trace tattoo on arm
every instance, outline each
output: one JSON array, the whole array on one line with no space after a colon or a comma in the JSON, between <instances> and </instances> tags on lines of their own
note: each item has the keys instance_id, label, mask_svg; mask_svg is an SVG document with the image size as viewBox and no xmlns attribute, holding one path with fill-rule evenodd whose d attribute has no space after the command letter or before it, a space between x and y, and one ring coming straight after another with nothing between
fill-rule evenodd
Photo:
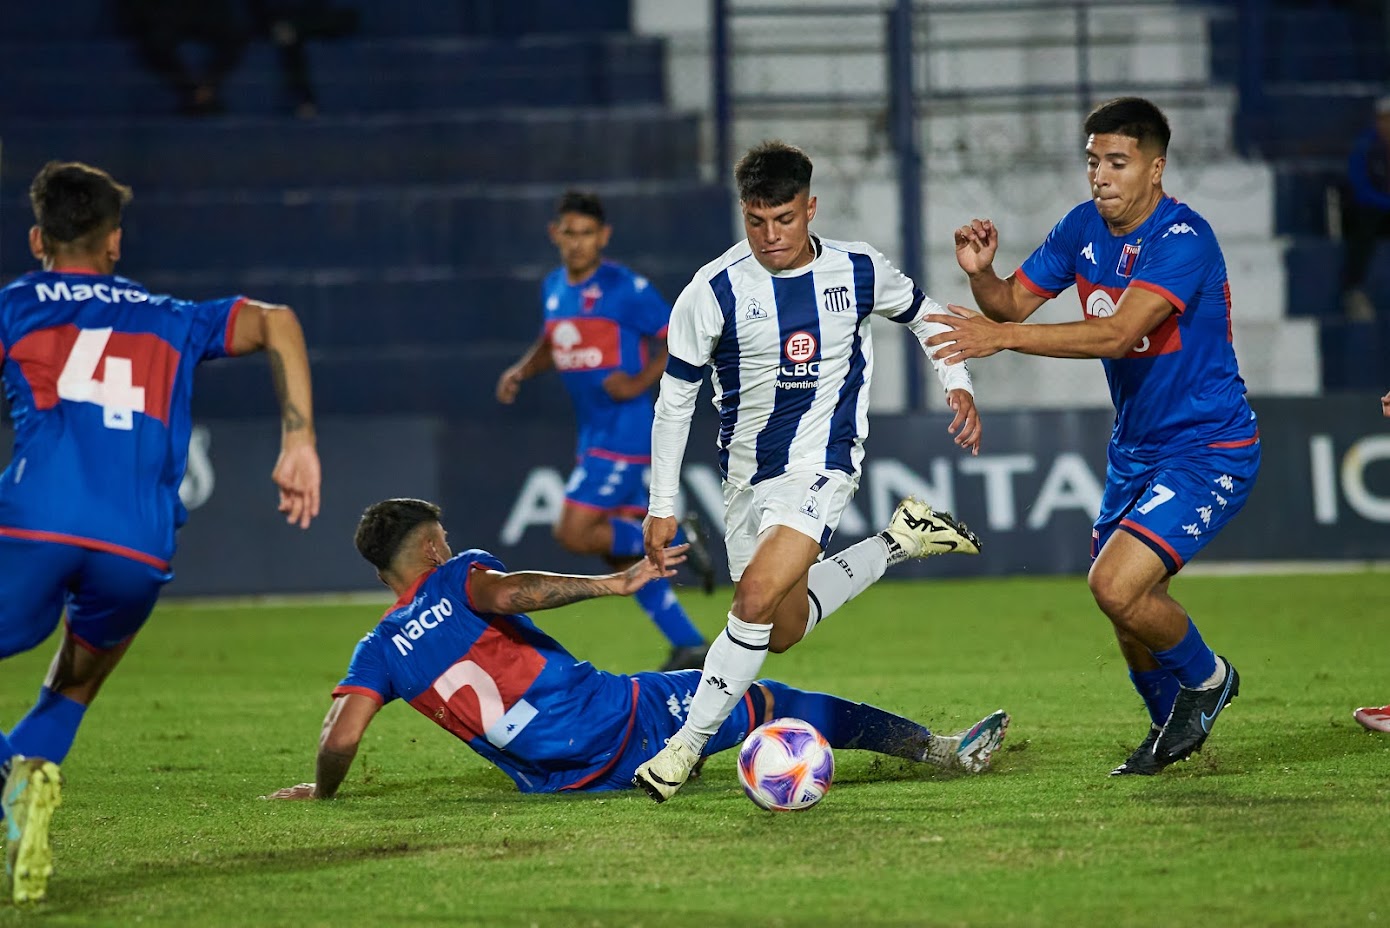
<instances>
[{"instance_id":1,"label":"tattoo on arm","mask_svg":"<svg viewBox=\"0 0 1390 928\"><path fill-rule=\"evenodd\" d=\"M612 591L606 582L597 578L569 576L536 572L521 572L508 575L508 579L516 581L510 597L510 613L520 613L554 608L601 596L610 595Z\"/></svg>"},{"instance_id":2,"label":"tattoo on arm","mask_svg":"<svg viewBox=\"0 0 1390 928\"><path fill-rule=\"evenodd\" d=\"M288 398L288 388L283 358L278 350L267 347L266 354L270 365L274 387L282 412L282 425L285 431L292 432L305 428L307 423L303 414Z\"/></svg>"}]
</instances>

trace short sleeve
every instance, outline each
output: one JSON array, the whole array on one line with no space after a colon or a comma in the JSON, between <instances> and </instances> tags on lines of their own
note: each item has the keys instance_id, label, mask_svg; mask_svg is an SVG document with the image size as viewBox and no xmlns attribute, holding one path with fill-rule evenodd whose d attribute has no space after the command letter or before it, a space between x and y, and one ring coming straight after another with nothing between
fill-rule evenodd
<instances>
[{"instance_id":1,"label":"short sleeve","mask_svg":"<svg viewBox=\"0 0 1390 928\"><path fill-rule=\"evenodd\" d=\"M635 274L630 281L631 288L625 310L625 322L641 334L652 337L659 337L665 335L671 313L671 307L647 278Z\"/></svg>"},{"instance_id":2,"label":"short sleeve","mask_svg":"<svg viewBox=\"0 0 1390 928\"><path fill-rule=\"evenodd\" d=\"M448 589L473 608L469 582L475 570L493 570L506 573L506 568L501 560L491 553L481 549L468 549L456 555L438 569L438 573L445 583Z\"/></svg>"},{"instance_id":3,"label":"short sleeve","mask_svg":"<svg viewBox=\"0 0 1390 928\"><path fill-rule=\"evenodd\" d=\"M396 695L391 685L388 667L382 654L380 638L374 631L360 640L352 656L347 674L333 691L334 697L352 694L367 696L380 704L390 702Z\"/></svg>"},{"instance_id":4,"label":"short sleeve","mask_svg":"<svg viewBox=\"0 0 1390 928\"><path fill-rule=\"evenodd\" d=\"M707 365L723 332L725 313L720 296L716 295L716 287L720 288L729 311L733 312L734 297L726 274L721 274L714 283L697 276L681 293L671 311L670 324L667 331L668 359L667 373L689 382L699 382L703 368Z\"/></svg>"},{"instance_id":5,"label":"short sleeve","mask_svg":"<svg viewBox=\"0 0 1390 928\"><path fill-rule=\"evenodd\" d=\"M1181 314L1207 278L1212 264L1212 252L1217 246L1210 228L1199 222L1200 228L1184 222L1173 224L1155 239L1144 244L1137 259L1130 287L1147 290L1164 298Z\"/></svg>"},{"instance_id":6,"label":"short sleeve","mask_svg":"<svg viewBox=\"0 0 1390 928\"><path fill-rule=\"evenodd\" d=\"M185 304L194 317L190 333L191 348L197 352L200 361L226 357L231 354L232 340L238 315L247 301L245 297L238 296L209 301Z\"/></svg>"},{"instance_id":7,"label":"short sleeve","mask_svg":"<svg viewBox=\"0 0 1390 928\"><path fill-rule=\"evenodd\" d=\"M1074 210L1055 225L1044 240L1016 271L1015 279L1032 293L1045 299L1052 299L1076 282L1077 230L1080 226Z\"/></svg>"}]
</instances>

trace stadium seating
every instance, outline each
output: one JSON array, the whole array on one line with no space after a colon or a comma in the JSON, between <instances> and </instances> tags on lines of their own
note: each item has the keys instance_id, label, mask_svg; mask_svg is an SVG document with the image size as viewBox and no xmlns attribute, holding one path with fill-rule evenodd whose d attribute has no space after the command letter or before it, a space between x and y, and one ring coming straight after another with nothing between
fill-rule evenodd
<instances>
[{"instance_id":1,"label":"stadium seating","mask_svg":"<svg viewBox=\"0 0 1390 928\"><path fill-rule=\"evenodd\" d=\"M157 289L197 298L240 292L297 306L311 342L317 402L323 414L458 412L491 405L493 381L534 337L539 323L538 286L556 259L544 232L556 194L574 183L603 193L616 228L611 253L647 274L672 299L694 270L729 244L730 215L727 191L700 179L700 122L666 106L664 41L630 34L627 0L579 4L364 0L356 36L308 45L320 117L303 121L288 115L274 48L257 41L225 87L226 116L197 119L173 117L174 97L139 66L115 28L105 0L73 0L61 39L35 4L0 6L0 81L25 91L0 96L0 275L6 280L32 266L21 230L29 224L24 190L36 170L48 159L82 159L105 167L137 190L126 223L124 273ZM252 365L217 365L200 374L197 414L236 417L261 392L271 404L265 373ZM519 411L550 416L566 402L558 390L525 395Z\"/></svg>"}]
</instances>

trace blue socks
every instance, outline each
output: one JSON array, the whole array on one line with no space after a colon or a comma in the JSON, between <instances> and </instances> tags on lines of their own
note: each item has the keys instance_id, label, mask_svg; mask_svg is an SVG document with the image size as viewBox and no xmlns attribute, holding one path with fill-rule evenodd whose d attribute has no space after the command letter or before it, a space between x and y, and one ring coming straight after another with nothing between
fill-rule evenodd
<instances>
[{"instance_id":1,"label":"blue socks","mask_svg":"<svg viewBox=\"0 0 1390 928\"><path fill-rule=\"evenodd\" d=\"M1170 714L1179 689L1178 679L1170 671L1163 669L1146 671L1130 671L1131 681L1146 705L1154 726L1159 727L1164 726Z\"/></svg>"},{"instance_id":2,"label":"blue socks","mask_svg":"<svg viewBox=\"0 0 1390 928\"><path fill-rule=\"evenodd\" d=\"M613 518L609 520L612 530L612 542L610 554L614 559L623 559L640 558L644 556L645 550L641 523L630 519Z\"/></svg>"},{"instance_id":3,"label":"blue socks","mask_svg":"<svg viewBox=\"0 0 1390 928\"><path fill-rule=\"evenodd\" d=\"M678 601L669 580L662 578L650 582L633 595L636 600L673 647L697 647L705 643L703 635L690 619Z\"/></svg>"},{"instance_id":4,"label":"blue socks","mask_svg":"<svg viewBox=\"0 0 1390 928\"><path fill-rule=\"evenodd\" d=\"M817 728L834 748L867 750L916 761L923 761L932 736L930 730L908 719L867 704L857 703L831 695L797 689L775 681L759 680L759 684L767 688L773 696L772 717L792 717L802 719Z\"/></svg>"},{"instance_id":5,"label":"blue socks","mask_svg":"<svg viewBox=\"0 0 1390 928\"><path fill-rule=\"evenodd\" d=\"M87 707L43 686L36 704L14 729L9 739L15 753L41 757L60 764L69 752Z\"/></svg>"},{"instance_id":6,"label":"blue socks","mask_svg":"<svg viewBox=\"0 0 1390 928\"><path fill-rule=\"evenodd\" d=\"M1153 655L1163 669L1172 673L1184 688L1197 689L1216 673L1216 655L1205 643L1190 617L1188 628L1183 639L1174 647L1164 651L1154 651Z\"/></svg>"}]
</instances>

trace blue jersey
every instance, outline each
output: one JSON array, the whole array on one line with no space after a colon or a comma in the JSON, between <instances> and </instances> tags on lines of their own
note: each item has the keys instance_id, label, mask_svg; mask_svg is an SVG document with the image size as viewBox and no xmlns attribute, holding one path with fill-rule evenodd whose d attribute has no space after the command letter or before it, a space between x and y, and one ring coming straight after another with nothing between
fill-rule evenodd
<instances>
[{"instance_id":1,"label":"blue jersey","mask_svg":"<svg viewBox=\"0 0 1390 928\"><path fill-rule=\"evenodd\" d=\"M653 418L653 399L648 393L620 403L609 396L601 383L614 370L636 375L647 363L644 337L664 337L671 309L646 279L620 265L605 261L589 278L577 284L569 284L563 267L552 272L543 283L544 331L556 367L573 402L579 423L578 456L597 450L645 463L650 457L650 435Z\"/></svg>"},{"instance_id":2,"label":"blue jersey","mask_svg":"<svg viewBox=\"0 0 1390 928\"><path fill-rule=\"evenodd\" d=\"M469 549L421 578L356 646L347 674L333 695L361 694L384 704L399 697L511 776L523 792L546 792L587 785L606 772L621 752L636 713L633 679L604 672L576 659L523 615L482 615L472 608L468 581L474 570L504 570L500 561L488 552Z\"/></svg>"},{"instance_id":3,"label":"blue jersey","mask_svg":"<svg viewBox=\"0 0 1390 928\"><path fill-rule=\"evenodd\" d=\"M152 295L139 284L120 277L77 272L44 271L27 274L0 290L0 374L16 430L13 460L0 478L0 535L66 543L127 556L166 570L175 547L175 532L188 516L177 496L188 458L194 366L205 359L227 356L240 297L199 303Z\"/></svg>"},{"instance_id":4,"label":"blue jersey","mask_svg":"<svg viewBox=\"0 0 1390 928\"><path fill-rule=\"evenodd\" d=\"M1121 450L1148 459L1159 458L1176 448L1200 446L1231 447L1253 444L1257 435L1255 416L1247 401L1232 344L1230 291L1224 257L1211 227L1199 214L1172 198L1165 198L1139 228L1124 236L1113 236L1090 200L1071 210L1016 272L1016 279L1031 292L1050 300L1075 282L1086 318L1112 315L1126 287L1137 287L1163 296L1175 310L1122 358L1103 360L1117 417L1111 440Z\"/></svg>"}]
</instances>

